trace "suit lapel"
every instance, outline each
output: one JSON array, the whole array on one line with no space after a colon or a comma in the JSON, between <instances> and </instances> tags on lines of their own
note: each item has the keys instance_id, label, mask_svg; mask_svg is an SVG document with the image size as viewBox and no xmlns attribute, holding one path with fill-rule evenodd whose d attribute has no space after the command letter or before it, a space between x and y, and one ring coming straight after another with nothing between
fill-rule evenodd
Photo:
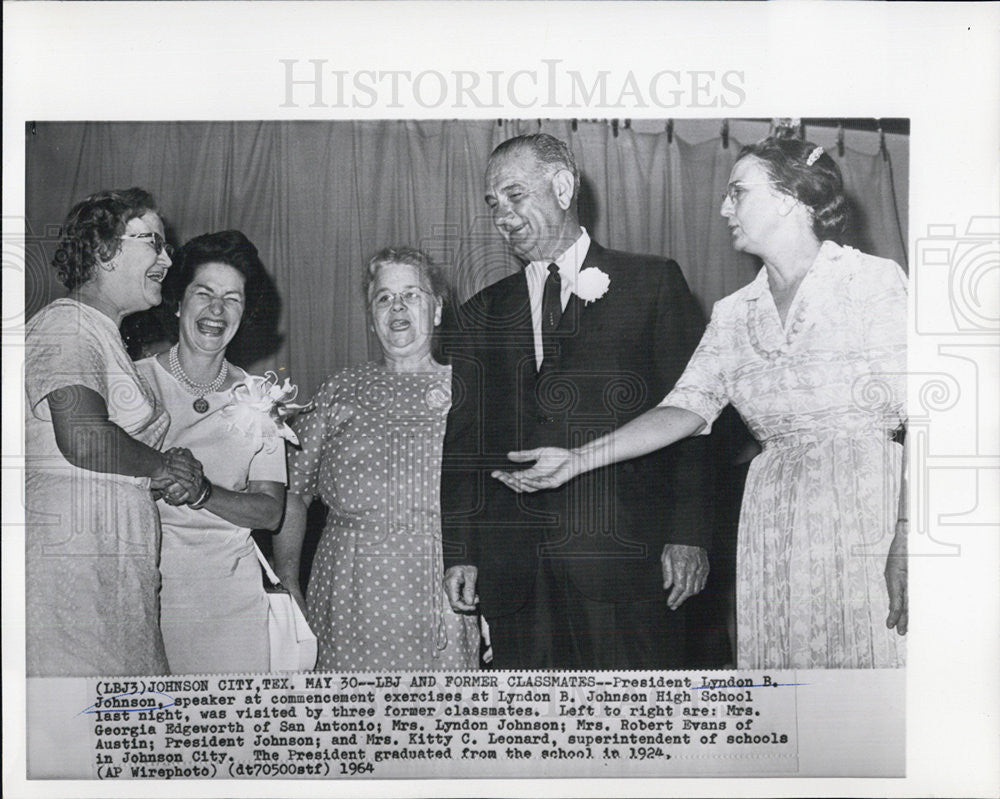
<instances>
[{"instance_id":1,"label":"suit lapel","mask_svg":"<svg viewBox=\"0 0 1000 799\"><path fill-rule=\"evenodd\" d=\"M507 279L509 283L497 295L492 308L491 316L496 329L509 335L514 334L519 344L512 348L518 361L528 357L534 358L533 329L526 275L523 270ZM593 310L574 292L570 297L556 331L559 353L552 363L543 363L543 370L557 369L566 364L566 354L575 352L588 318L593 315ZM605 248L592 240L586 257L580 268L580 272L588 268L595 267L610 274L613 270L608 267ZM589 357L588 353L582 353L583 357Z\"/></svg>"},{"instance_id":2,"label":"suit lapel","mask_svg":"<svg viewBox=\"0 0 1000 799\"><path fill-rule=\"evenodd\" d=\"M555 366L566 365L567 355L575 352L589 319L593 318L593 310L574 292L570 297L557 330L560 356ZM605 265L604 249L598 244L592 240L586 257L580 268L580 273L589 268L594 267L606 272ZM585 359L593 354L583 353Z\"/></svg>"},{"instance_id":3,"label":"suit lapel","mask_svg":"<svg viewBox=\"0 0 1000 799\"><path fill-rule=\"evenodd\" d=\"M508 279L510 284L499 291L491 313L493 323L497 329L513 333L526 331L531 334L532 326L529 297L526 277L523 269Z\"/></svg>"},{"instance_id":4,"label":"suit lapel","mask_svg":"<svg viewBox=\"0 0 1000 799\"><path fill-rule=\"evenodd\" d=\"M487 332L486 349L499 357L493 362L506 374L516 374L518 389L505 399L515 404L533 395L536 378L534 338L526 276L523 270L505 279L505 285L499 286L489 306L490 328Z\"/></svg>"}]
</instances>

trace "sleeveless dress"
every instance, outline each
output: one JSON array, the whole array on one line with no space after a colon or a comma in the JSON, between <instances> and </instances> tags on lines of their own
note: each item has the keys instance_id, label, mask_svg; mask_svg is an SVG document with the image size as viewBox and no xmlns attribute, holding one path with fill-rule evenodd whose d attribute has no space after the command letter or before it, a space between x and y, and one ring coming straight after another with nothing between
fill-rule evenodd
<instances>
[{"instance_id":1,"label":"sleeveless dress","mask_svg":"<svg viewBox=\"0 0 1000 799\"><path fill-rule=\"evenodd\" d=\"M267 621L269 605L249 528L240 527L204 509L195 510L185 505L175 506L158 502L163 532L161 555L161 627L171 674L261 673L269 670L270 654ZM170 413L171 423L162 448L185 447L202 463L205 475L214 485L234 491L245 491L250 481L271 481L284 484L286 477L284 441L276 437L256 442L242 431L228 428L221 410L230 402L229 390L205 394L210 409L201 415L192 408L194 399L153 356L136 364ZM233 366L238 381L247 374Z\"/></svg>"},{"instance_id":2,"label":"sleeveless dress","mask_svg":"<svg viewBox=\"0 0 1000 799\"><path fill-rule=\"evenodd\" d=\"M128 356L114 321L96 309L68 298L54 301L27 322L25 371L26 503L26 618L27 676L34 677L161 675L169 673L158 622L160 524L147 479L88 471L74 466L64 459L56 444L47 395L58 389L79 384L103 396L110 419L134 439L158 449L170 420Z\"/></svg>"},{"instance_id":3,"label":"sleeveless dress","mask_svg":"<svg viewBox=\"0 0 1000 799\"><path fill-rule=\"evenodd\" d=\"M762 268L754 282L715 304L709 325L684 374L662 403L695 412L711 423L727 403L732 403L764 449L750 465L741 512L737 550L737 611L738 667L743 668L869 668L902 666L904 657L903 639L884 625L889 603L883 572L897 517L902 447L890 439L905 419L907 280L898 265L827 241L804 278L782 327Z\"/></svg>"},{"instance_id":4,"label":"sleeveless dress","mask_svg":"<svg viewBox=\"0 0 1000 799\"><path fill-rule=\"evenodd\" d=\"M315 394L315 410L299 417L295 427L302 449L289 448L289 491L306 496L319 496L329 508L328 519L314 559L307 592L308 618L318 640L317 670L458 670L478 668L479 630L475 618L453 613L444 592L439 501L441 454L446 417L450 404L450 367L430 373L393 373L371 363L342 370L327 380Z\"/></svg>"}]
</instances>

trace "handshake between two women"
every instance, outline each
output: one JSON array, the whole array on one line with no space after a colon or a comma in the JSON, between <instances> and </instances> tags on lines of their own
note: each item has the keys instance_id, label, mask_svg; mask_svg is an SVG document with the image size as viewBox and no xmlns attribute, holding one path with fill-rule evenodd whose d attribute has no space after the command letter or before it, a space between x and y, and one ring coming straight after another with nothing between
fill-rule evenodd
<instances>
[{"instance_id":1,"label":"handshake between two women","mask_svg":"<svg viewBox=\"0 0 1000 799\"><path fill-rule=\"evenodd\" d=\"M211 490L211 485L204 476L202 464L188 449L181 447L174 447L162 452L163 462L161 468L152 475L150 485L154 499L162 499L169 504L175 506L185 504L194 506L203 504L207 496L203 496Z\"/></svg>"}]
</instances>

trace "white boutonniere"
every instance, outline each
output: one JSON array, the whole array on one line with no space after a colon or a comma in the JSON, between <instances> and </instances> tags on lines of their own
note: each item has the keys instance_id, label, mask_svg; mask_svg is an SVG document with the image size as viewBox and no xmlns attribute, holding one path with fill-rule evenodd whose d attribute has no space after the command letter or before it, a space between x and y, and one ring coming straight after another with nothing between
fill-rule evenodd
<instances>
[{"instance_id":1,"label":"white boutonniere","mask_svg":"<svg viewBox=\"0 0 1000 799\"><path fill-rule=\"evenodd\" d=\"M279 384L277 375L269 370L264 377L250 376L230 389L230 402L220 411L227 429L238 430L251 437L257 449L263 445L265 439L281 438L298 445L298 440L293 430L286 424L286 420L295 414L312 409L312 403L305 405L292 404L299 389L286 378L283 383Z\"/></svg>"},{"instance_id":2,"label":"white boutonniere","mask_svg":"<svg viewBox=\"0 0 1000 799\"><path fill-rule=\"evenodd\" d=\"M575 294L587 304L602 298L606 293L610 285L610 278L606 273L595 267L590 267L580 271L577 278Z\"/></svg>"}]
</instances>

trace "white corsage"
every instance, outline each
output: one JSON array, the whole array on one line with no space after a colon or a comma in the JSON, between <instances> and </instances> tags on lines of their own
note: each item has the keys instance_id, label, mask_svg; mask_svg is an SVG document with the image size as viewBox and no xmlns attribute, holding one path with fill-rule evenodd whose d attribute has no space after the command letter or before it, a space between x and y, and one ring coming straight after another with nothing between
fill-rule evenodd
<instances>
[{"instance_id":1,"label":"white corsage","mask_svg":"<svg viewBox=\"0 0 1000 799\"><path fill-rule=\"evenodd\" d=\"M263 376L247 376L246 380L230 388L230 402L222 409L221 414L227 429L239 431L252 438L255 448L260 448L267 439L282 438L297 445L299 441L293 430L285 423L286 419L297 413L311 409L312 403L305 405L292 404L299 389L286 378L280 385L276 373L269 371Z\"/></svg>"},{"instance_id":2,"label":"white corsage","mask_svg":"<svg viewBox=\"0 0 1000 799\"><path fill-rule=\"evenodd\" d=\"M610 285L610 278L606 273L595 267L588 267L579 272L577 279L575 292L579 298L588 304L601 298L605 295Z\"/></svg>"}]
</instances>

